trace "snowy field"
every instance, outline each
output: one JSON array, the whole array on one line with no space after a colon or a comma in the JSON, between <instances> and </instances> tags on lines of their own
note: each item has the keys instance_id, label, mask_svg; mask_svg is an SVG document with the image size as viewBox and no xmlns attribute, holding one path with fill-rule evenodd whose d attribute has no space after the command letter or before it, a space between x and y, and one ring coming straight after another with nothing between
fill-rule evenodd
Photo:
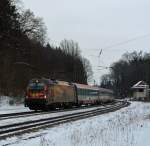
<instances>
[{"instance_id":1,"label":"snowy field","mask_svg":"<svg viewBox=\"0 0 150 146\"><path fill-rule=\"evenodd\" d=\"M50 128L42 129L36 132L26 134L0 141L0 145L23 146L79 146L150 146L150 137L149 139L150 131L150 103L133 102L130 106L122 109L118 111L86 119L60 125L56 127Z\"/></svg>"}]
</instances>

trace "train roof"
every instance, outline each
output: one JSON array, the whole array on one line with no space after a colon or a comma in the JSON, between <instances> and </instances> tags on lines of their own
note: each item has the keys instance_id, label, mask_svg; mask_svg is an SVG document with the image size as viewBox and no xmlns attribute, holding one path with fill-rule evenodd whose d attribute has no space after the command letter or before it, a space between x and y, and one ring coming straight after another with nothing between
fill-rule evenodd
<instances>
[{"instance_id":1,"label":"train roof","mask_svg":"<svg viewBox=\"0 0 150 146\"><path fill-rule=\"evenodd\" d=\"M55 81L57 82L53 82L59 85L70 86L71 86L73 85L68 82L62 81Z\"/></svg>"},{"instance_id":2,"label":"train roof","mask_svg":"<svg viewBox=\"0 0 150 146\"><path fill-rule=\"evenodd\" d=\"M99 90L99 88L97 87L92 86L83 84L73 83L75 84L77 88L86 89Z\"/></svg>"},{"instance_id":3,"label":"train roof","mask_svg":"<svg viewBox=\"0 0 150 146\"><path fill-rule=\"evenodd\" d=\"M74 86L74 85L78 88L82 89L86 89L99 90L99 91L104 92L113 93L113 91L109 89L104 88L100 88L96 86L87 85L83 84L73 83L67 82L65 81L55 80L44 78L38 79L40 78L33 78L35 79L31 79L29 83L32 83L37 81L46 83L47 84L54 84L59 85L70 86Z\"/></svg>"},{"instance_id":4,"label":"train roof","mask_svg":"<svg viewBox=\"0 0 150 146\"><path fill-rule=\"evenodd\" d=\"M36 81L36 83L40 82L44 82L44 83L48 84L52 83L52 80L44 78L36 78L32 79L28 82L31 83L35 83Z\"/></svg>"},{"instance_id":5,"label":"train roof","mask_svg":"<svg viewBox=\"0 0 150 146\"><path fill-rule=\"evenodd\" d=\"M29 81L29 85L31 83L36 83L40 82L38 83L42 82L46 84L53 85L51 84L56 85L62 85L66 86L70 86L74 85L70 83L65 81L55 80L48 79L44 78L40 79L41 78L34 78L36 79L32 79Z\"/></svg>"},{"instance_id":6,"label":"train roof","mask_svg":"<svg viewBox=\"0 0 150 146\"><path fill-rule=\"evenodd\" d=\"M100 91L103 92L113 93L113 90L104 88L99 88Z\"/></svg>"},{"instance_id":7,"label":"train roof","mask_svg":"<svg viewBox=\"0 0 150 146\"><path fill-rule=\"evenodd\" d=\"M111 89L101 88L94 86L93 86L82 84L73 83L75 84L77 88L86 89L99 90L101 92L105 92L114 94L113 93L113 91Z\"/></svg>"}]
</instances>

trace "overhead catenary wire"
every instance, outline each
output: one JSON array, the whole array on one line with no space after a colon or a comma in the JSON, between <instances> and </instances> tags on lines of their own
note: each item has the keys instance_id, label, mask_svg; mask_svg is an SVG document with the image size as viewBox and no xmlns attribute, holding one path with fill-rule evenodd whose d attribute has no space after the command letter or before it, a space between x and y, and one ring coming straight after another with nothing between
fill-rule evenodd
<instances>
[{"instance_id":1,"label":"overhead catenary wire","mask_svg":"<svg viewBox=\"0 0 150 146\"><path fill-rule=\"evenodd\" d=\"M90 54L91 57L99 58L98 65L98 69L95 68L95 73L99 73L99 71L112 69L112 67L111 66L107 66L103 65L105 66L100 66L99 64L101 55L103 55L101 54L105 52L104 51L108 49L108 50L115 47L127 44L131 42L145 38L150 36L150 33L145 33L147 34L140 35L136 37L130 38L132 39L127 39L127 40L112 44L113 45L109 45L105 47L101 47L100 49L92 49L90 50L94 51L98 50L96 51L100 50L99 51L98 55L92 55Z\"/></svg>"},{"instance_id":2,"label":"overhead catenary wire","mask_svg":"<svg viewBox=\"0 0 150 146\"><path fill-rule=\"evenodd\" d=\"M103 50L113 48L114 47L123 45L128 43L134 41L144 38L150 36L150 33L149 33L142 35L129 39L125 41L120 42L115 44L113 44L109 46L104 47ZM99 52L100 55L101 53L102 48Z\"/></svg>"},{"instance_id":3,"label":"overhead catenary wire","mask_svg":"<svg viewBox=\"0 0 150 146\"><path fill-rule=\"evenodd\" d=\"M134 41L144 38L150 36L150 33L148 33L143 35L142 35L129 39L125 41L120 42L115 44L113 44L109 46L107 46L102 49L100 49L99 54L98 58L99 57L100 58L102 51L103 50L109 49L114 47L123 45L128 43ZM112 67L97 66L102 68L100 69L98 70L109 69Z\"/></svg>"}]
</instances>

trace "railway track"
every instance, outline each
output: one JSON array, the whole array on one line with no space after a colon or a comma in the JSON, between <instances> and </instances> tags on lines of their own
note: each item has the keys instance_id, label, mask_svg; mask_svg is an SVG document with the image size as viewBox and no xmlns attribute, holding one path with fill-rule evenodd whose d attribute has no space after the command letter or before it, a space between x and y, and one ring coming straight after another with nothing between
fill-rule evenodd
<instances>
[{"instance_id":1,"label":"railway track","mask_svg":"<svg viewBox=\"0 0 150 146\"><path fill-rule=\"evenodd\" d=\"M40 114L41 112L30 111L28 112L22 112L12 113L4 114L0 114L0 120L2 120L7 119L21 117L28 116L32 115L31 116L35 114Z\"/></svg>"},{"instance_id":2,"label":"railway track","mask_svg":"<svg viewBox=\"0 0 150 146\"><path fill-rule=\"evenodd\" d=\"M59 124L68 122L86 118L102 114L114 111L127 106L130 104L127 102L118 102L118 103L101 108L94 109L94 110L78 112L79 113L67 114L61 116L46 118L36 120L32 120L19 123L11 124L3 126L0 126L0 139L3 139L9 136L11 136L27 132L37 129L59 125Z\"/></svg>"},{"instance_id":3,"label":"railway track","mask_svg":"<svg viewBox=\"0 0 150 146\"><path fill-rule=\"evenodd\" d=\"M91 106L77 107L72 108L68 109L58 109L46 111L36 111L22 112L12 113L4 114L0 114L0 120L2 120L16 118L24 117L29 116L41 115L42 113L42 115L52 113L61 112L70 111L82 109L93 108L93 107L106 106L111 104L111 105L116 103L117 101L112 103L100 105Z\"/></svg>"}]
</instances>

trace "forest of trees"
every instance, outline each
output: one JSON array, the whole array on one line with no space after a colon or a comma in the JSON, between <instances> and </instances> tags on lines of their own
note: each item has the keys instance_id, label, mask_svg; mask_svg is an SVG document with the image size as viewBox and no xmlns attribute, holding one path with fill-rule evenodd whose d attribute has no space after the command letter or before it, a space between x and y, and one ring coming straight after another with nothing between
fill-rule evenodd
<instances>
[{"instance_id":1,"label":"forest of trees","mask_svg":"<svg viewBox=\"0 0 150 146\"><path fill-rule=\"evenodd\" d=\"M112 65L110 68L110 73L103 76L102 79L101 86L107 88L113 89L115 92L117 96L124 97L131 96L131 87L136 83L141 80L145 81L146 83L150 85L150 53L143 53L142 51L138 52L134 51L130 53L128 53L128 52L124 54L120 60L112 64Z\"/></svg>"},{"instance_id":2,"label":"forest of trees","mask_svg":"<svg viewBox=\"0 0 150 146\"><path fill-rule=\"evenodd\" d=\"M45 77L81 83L87 84L88 80L92 77L92 71L91 66L89 61L81 56L80 49L78 43L72 40L62 40L59 46L55 47L48 43L47 30L42 18L35 16L31 10L23 10L23 8L18 7L18 1L14 0L1 0L0 5L0 90L1 94L10 95L23 95L26 89L28 81L32 78L41 77Z\"/></svg>"},{"instance_id":3,"label":"forest of trees","mask_svg":"<svg viewBox=\"0 0 150 146\"><path fill-rule=\"evenodd\" d=\"M18 6L18 0L1 0L0 5L0 94L9 95L23 95L26 89L27 84L30 79L38 77L44 77L63 80L71 82L75 82L87 84L87 82L91 80L93 72L90 63L86 58L82 57L78 43L72 40L65 39L61 41L59 46L55 47L48 42L47 29L44 22L42 18L35 16L33 12L29 9L25 10L22 7ZM114 90L117 96L123 97L130 96L131 91L131 87L138 81L143 80L150 85L150 53L143 53L142 51L138 52L135 51L131 53L125 53L121 59L111 65L109 74L103 75L101 85L101 87L109 88Z\"/></svg>"}]
</instances>

